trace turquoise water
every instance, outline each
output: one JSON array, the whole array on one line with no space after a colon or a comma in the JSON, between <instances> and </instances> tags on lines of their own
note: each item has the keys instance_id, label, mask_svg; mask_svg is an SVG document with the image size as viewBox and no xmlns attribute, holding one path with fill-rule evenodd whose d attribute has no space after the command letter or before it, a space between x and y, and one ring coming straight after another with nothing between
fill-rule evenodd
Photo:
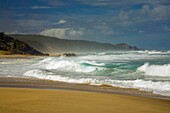
<instances>
[{"instance_id":1,"label":"turquoise water","mask_svg":"<svg viewBox=\"0 0 170 113\"><path fill-rule=\"evenodd\" d=\"M47 79L51 80L67 82L72 83L87 83L95 85L107 84L109 85L127 88L137 88L141 90L150 91L156 94L166 95L170 96L170 51L114 51L114 52L79 54L75 57L43 57L27 59L0 59L0 76L25 77L31 78L33 77L41 79Z\"/></svg>"}]
</instances>

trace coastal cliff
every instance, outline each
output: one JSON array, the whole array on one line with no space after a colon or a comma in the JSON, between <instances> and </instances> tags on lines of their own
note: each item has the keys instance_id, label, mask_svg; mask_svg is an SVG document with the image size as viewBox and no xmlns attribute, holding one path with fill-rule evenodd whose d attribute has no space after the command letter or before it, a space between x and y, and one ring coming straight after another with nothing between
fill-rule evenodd
<instances>
[{"instance_id":1,"label":"coastal cliff","mask_svg":"<svg viewBox=\"0 0 170 113\"><path fill-rule=\"evenodd\" d=\"M80 40L76 40L60 39L55 37L51 37L39 35L20 35L16 34L14 35L9 35L17 39L27 43L33 47L37 50L42 52L51 54L60 53L71 53L88 52L98 52L113 51L126 50L124 51L133 50L138 50L140 49L134 46L131 46L125 43L117 44L103 43L92 41Z\"/></svg>"},{"instance_id":2,"label":"coastal cliff","mask_svg":"<svg viewBox=\"0 0 170 113\"><path fill-rule=\"evenodd\" d=\"M35 49L24 42L20 41L9 36L5 35L5 33L1 32L0 32L0 47L1 53L8 54L16 54L31 55L44 55L44 54L36 50Z\"/></svg>"}]
</instances>

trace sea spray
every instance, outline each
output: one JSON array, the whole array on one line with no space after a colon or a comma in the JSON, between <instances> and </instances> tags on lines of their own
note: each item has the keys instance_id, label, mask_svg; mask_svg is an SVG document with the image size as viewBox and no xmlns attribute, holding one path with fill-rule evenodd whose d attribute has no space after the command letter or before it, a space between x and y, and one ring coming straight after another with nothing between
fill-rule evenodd
<instances>
[{"instance_id":1,"label":"sea spray","mask_svg":"<svg viewBox=\"0 0 170 113\"><path fill-rule=\"evenodd\" d=\"M154 76L165 77L170 77L170 64L158 65L150 65L149 63L145 63L145 64L138 68L137 70L140 71L144 72L146 75Z\"/></svg>"},{"instance_id":2,"label":"sea spray","mask_svg":"<svg viewBox=\"0 0 170 113\"><path fill-rule=\"evenodd\" d=\"M115 51L102 53L82 54L75 57L38 57L34 58L34 57L27 59L17 59L19 58L13 59L0 59L0 76L4 76L8 77L9 75L15 77L23 77L45 79L73 83L86 83L95 85L99 85L103 84L120 87L129 88L136 88L140 90L150 91L156 94L166 95L170 96L170 76L169 72L170 62L170 51L151 51L147 50L145 51Z\"/></svg>"},{"instance_id":3,"label":"sea spray","mask_svg":"<svg viewBox=\"0 0 170 113\"><path fill-rule=\"evenodd\" d=\"M24 73L25 76L34 77L36 78L50 80L59 81L71 83L86 83L92 85L99 85L106 84L112 86L127 88L137 88L144 91L150 91L156 93L154 94L158 94L170 96L170 82L156 82L152 81L138 80L140 79L134 80L121 80L105 79L107 78L103 79L87 78L76 78L68 77L60 75L55 75L50 74L50 72L45 73L47 72L40 70L31 70Z\"/></svg>"}]
</instances>

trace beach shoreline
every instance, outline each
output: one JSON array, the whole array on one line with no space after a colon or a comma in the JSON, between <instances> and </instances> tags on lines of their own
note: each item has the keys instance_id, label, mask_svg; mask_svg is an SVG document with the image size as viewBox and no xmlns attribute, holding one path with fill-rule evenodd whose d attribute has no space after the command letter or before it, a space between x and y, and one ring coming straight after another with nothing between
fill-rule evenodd
<instances>
[{"instance_id":1,"label":"beach shoreline","mask_svg":"<svg viewBox=\"0 0 170 113\"><path fill-rule=\"evenodd\" d=\"M128 95L141 97L152 98L168 100L170 100L170 98L169 96L165 96L156 94L151 93L153 92L146 91L142 91L138 89L128 88L115 87L107 85L93 85L87 84L69 83L57 81L48 80L32 78L28 78L10 77L0 77L0 87L20 88L26 88L43 89L60 90L69 90L78 91L91 92L102 93L115 94Z\"/></svg>"},{"instance_id":2,"label":"beach shoreline","mask_svg":"<svg viewBox=\"0 0 170 113\"><path fill-rule=\"evenodd\" d=\"M106 84L98 85L71 83L56 81L44 79L39 79L35 77L30 78L30 77L19 75L22 77L16 76L10 76L10 74L3 76L3 73L1 78L0 76L0 113L145 113L170 113L170 96L164 96L152 93L148 91L142 91L138 89L114 87ZM0 58L19 59L24 59L37 58L37 56L21 56L14 55L7 57L5 56Z\"/></svg>"},{"instance_id":3,"label":"beach shoreline","mask_svg":"<svg viewBox=\"0 0 170 113\"><path fill-rule=\"evenodd\" d=\"M165 96L158 95L152 94L154 93L144 91L140 91L136 89L131 89L115 87L111 87L106 85L98 86L86 84L78 84L61 82L48 80L44 80L32 78L26 78L4 77L0 77L0 112L5 113L39 113L37 112L44 113L81 113L113 113L111 112L118 113L141 113L145 112L150 113L169 113L170 109L170 98Z\"/></svg>"}]
</instances>

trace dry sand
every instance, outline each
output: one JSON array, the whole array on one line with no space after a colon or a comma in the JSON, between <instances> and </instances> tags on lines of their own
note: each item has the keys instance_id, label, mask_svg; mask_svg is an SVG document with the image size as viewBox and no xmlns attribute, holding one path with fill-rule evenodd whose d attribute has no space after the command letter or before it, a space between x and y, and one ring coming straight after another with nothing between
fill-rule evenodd
<instances>
[{"instance_id":1,"label":"dry sand","mask_svg":"<svg viewBox=\"0 0 170 113\"><path fill-rule=\"evenodd\" d=\"M1 87L0 90L0 113L170 113L170 101L168 100L153 99L149 98L131 96L114 94L107 94L91 92L74 91L64 90L51 90L41 89L19 88L5 88Z\"/></svg>"}]
</instances>

